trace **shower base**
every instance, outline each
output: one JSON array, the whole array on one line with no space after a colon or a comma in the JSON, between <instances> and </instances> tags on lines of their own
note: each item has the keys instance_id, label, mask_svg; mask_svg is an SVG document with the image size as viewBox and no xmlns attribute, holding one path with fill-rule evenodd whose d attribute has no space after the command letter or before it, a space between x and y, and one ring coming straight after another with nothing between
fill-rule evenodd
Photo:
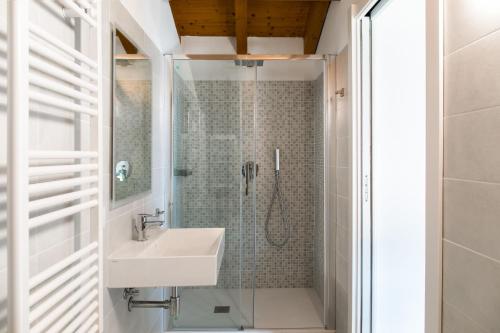
<instances>
[{"instance_id":1,"label":"shower base","mask_svg":"<svg viewBox=\"0 0 500 333\"><path fill-rule=\"evenodd\" d=\"M179 330L221 328L233 328L241 326L259 329L279 329L324 328L322 317L323 311L322 303L313 288L264 288L255 290L255 310L254 321L252 325L252 290L200 288L198 289L183 289L181 296L181 317L175 320L175 329ZM229 307L229 311L220 312L220 307Z\"/></svg>"}]
</instances>

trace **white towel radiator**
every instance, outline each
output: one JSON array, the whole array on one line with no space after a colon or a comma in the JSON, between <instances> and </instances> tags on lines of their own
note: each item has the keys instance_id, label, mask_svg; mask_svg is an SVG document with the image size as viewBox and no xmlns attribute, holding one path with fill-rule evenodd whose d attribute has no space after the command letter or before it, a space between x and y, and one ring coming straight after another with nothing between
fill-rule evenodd
<instances>
[{"instance_id":1,"label":"white towel radiator","mask_svg":"<svg viewBox=\"0 0 500 333\"><path fill-rule=\"evenodd\" d=\"M86 33L92 35L90 48L94 56L87 55L55 37L42 26L35 25L29 21L30 0L8 1L8 51L9 55L8 80L8 244L8 320L9 332L102 332L102 280L103 162L101 157L103 151L101 97L101 13L99 0L60 0L51 2L63 7L65 13L74 18L75 26L84 27ZM30 234L38 228L50 228L57 223L79 223L83 218L90 223L89 238L79 246L74 246L72 253L36 274L30 274ZM34 105L45 110L70 114L77 119L74 124L85 137L75 150L30 150L30 115Z\"/></svg>"}]
</instances>

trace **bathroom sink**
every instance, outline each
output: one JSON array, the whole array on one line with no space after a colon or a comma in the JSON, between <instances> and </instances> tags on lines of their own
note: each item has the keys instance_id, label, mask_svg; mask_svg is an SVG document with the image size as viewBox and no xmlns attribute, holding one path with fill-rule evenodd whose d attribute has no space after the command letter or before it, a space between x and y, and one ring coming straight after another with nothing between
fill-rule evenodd
<instances>
[{"instance_id":1,"label":"bathroom sink","mask_svg":"<svg viewBox=\"0 0 500 333\"><path fill-rule=\"evenodd\" d=\"M222 260L224 249L224 228L182 228L180 229L167 229L153 233L147 241L130 240L108 256L107 261L107 287L111 288L197 286L216 286L218 274Z\"/></svg>"}]
</instances>

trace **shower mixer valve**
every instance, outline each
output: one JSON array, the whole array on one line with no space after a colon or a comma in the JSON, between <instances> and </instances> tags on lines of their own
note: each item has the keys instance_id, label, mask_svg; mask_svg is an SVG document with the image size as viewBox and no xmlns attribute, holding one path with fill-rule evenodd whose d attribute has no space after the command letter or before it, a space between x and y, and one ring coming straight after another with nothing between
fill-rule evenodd
<instances>
[{"instance_id":1,"label":"shower mixer valve","mask_svg":"<svg viewBox=\"0 0 500 333\"><path fill-rule=\"evenodd\" d=\"M248 161L243 164L242 169L242 175L245 179L245 195L249 195L249 184L253 179L255 175L255 178L258 174L258 170L259 170L258 164L252 161ZM255 167L255 173L254 170L254 165Z\"/></svg>"}]
</instances>

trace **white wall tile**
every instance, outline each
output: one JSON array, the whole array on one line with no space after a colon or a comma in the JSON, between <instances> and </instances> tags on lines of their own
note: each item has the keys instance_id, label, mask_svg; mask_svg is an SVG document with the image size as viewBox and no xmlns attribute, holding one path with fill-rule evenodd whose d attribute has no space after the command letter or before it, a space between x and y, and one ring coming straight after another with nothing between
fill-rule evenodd
<instances>
[{"instance_id":1,"label":"white wall tile","mask_svg":"<svg viewBox=\"0 0 500 333\"><path fill-rule=\"evenodd\" d=\"M350 238L350 213L349 211L351 203L350 195L351 191L350 177L351 153L351 113L349 107L350 92L348 85L348 49L344 48L336 58L335 73L336 71L336 90L344 89L344 96L335 95L335 108L336 118L335 122L336 148L336 156L335 167L336 175L335 179L336 187L336 239L335 243L336 249L336 293L335 312L336 324L335 328L338 333L348 333L349 302L348 297L350 269L351 265L350 250L351 243Z\"/></svg>"},{"instance_id":2,"label":"white wall tile","mask_svg":"<svg viewBox=\"0 0 500 333\"><path fill-rule=\"evenodd\" d=\"M446 115L454 114L486 108L500 105L500 70L498 59L500 58L500 30L463 49L450 55L445 58L445 82L444 89L445 111Z\"/></svg>"},{"instance_id":3,"label":"white wall tile","mask_svg":"<svg viewBox=\"0 0 500 333\"><path fill-rule=\"evenodd\" d=\"M444 202L444 237L447 239L466 247L489 256L500 261L500 244L499 240L500 230L500 184L481 183L469 181L451 180L445 180L444 185L444 196L446 199Z\"/></svg>"},{"instance_id":4,"label":"white wall tile","mask_svg":"<svg viewBox=\"0 0 500 333\"><path fill-rule=\"evenodd\" d=\"M348 290L348 278L349 274L348 273L348 269L349 265L347 259L337 255L336 265L337 269L336 271L337 275L337 282L341 289L346 290Z\"/></svg>"},{"instance_id":5,"label":"white wall tile","mask_svg":"<svg viewBox=\"0 0 500 333\"><path fill-rule=\"evenodd\" d=\"M349 176L349 169L346 167L338 167L337 170L337 194L339 195L347 198L349 195L349 189L350 185Z\"/></svg>"},{"instance_id":6,"label":"white wall tile","mask_svg":"<svg viewBox=\"0 0 500 333\"><path fill-rule=\"evenodd\" d=\"M348 229L349 220L349 199L345 197L343 197L337 196L337 224L338 224L340 228L342 228L346 230Z\"/></svg>"},{"instance_id":7,"label":"white wall tile","mask_svg":"<svg viewBox=\"0 0 500 333\"><path fill-rule=\"evenodd\" d=\"M491 182L500 182L500 154L498 154L498 144L500 141L500 107L477 112L469 113L463 115L450 117L445 118L444 140L445 177L450 178L466 179Z\"/></svg>"},{"instance_id":8,"label":"white wall tile","mask_svg":"<svg viewBox=\"0 0 500 333\"><path fill-rule=\"evenodd\" d=\"M109 333L122 333L129 332L134 333L141 332L152 332L152 329L160 328L160 330L155 332L162 332L162 325L158 325L158 321L160 321L162 317L163 311L159 309L134 309L129 313L127 306L127 301L119 297L111 310L107 314L104 321L105 323L104 332ZM141 289L139 298L144 299L160 300L162 297L161 289Z\"/></svg>"},{"instance_id":9,"label":"white wall tile","mask_svg":"<svg viewBox=\"0 0 500 333\"><path fill-rule=\"evenodd\" d=\"M482 326L486 332L496 332L500 326L500 282L500 262L492 260L464 248L445 241L443 251L443 299L459 311L467 315L470 319Z\"/></svg>"},{"instance_id":10,"label":"white wall tile","mask_svg":"<svg viewBox=\"0 0 500 333\"><path fill-rule=\"evenodd\" d=\"M445 33L445 54L455 51L496 30L500 29L500 2L489 0L446 0L444 12L445 14L445 25L444 29Z\"/></svg>"},{"instance_id":11,"label":"white wall tile","mask_svg":"<svg viewBox=\"0 0 500 333\"><path fill-rule=\"evenodd\" d=\"M337 283L336 290L336 306L337 310L336 319L336 333L348 333L348 305L349 307L348 299L348 295L347 291L338 284Z\"/></svg>"},{"instance_id":12,"label":"white wall tile","mask_svg":"<svg viewBox=\"0 0 500 333\"><path fill-rule=\"evenodd\" d=\"M337 251L337 255L342 257L347 260L349 254L348 250L349 239L348 230L339 226L338 225L337 232L336 245Z\"/></svg>"},{"instance_id":13,"label":"white wall tile","mask_svg":"<svg viewBox=\"0 0 500 333\"><path fill-rule=\"evenodd\" d=\"M338 146L337 155L337 166L340 167L347 167L350 165L349 150L349 146L351 139L350 137L338 137L337 140L337 148Z\"/></svg>"},{"instance_id":14,"label":"white wall tile","mask_svg":"<svg viewBox=\"0 0 500 333\"><path fill-rule=\"evenodd\" d=\"M336 133L337 137L348 137L350 134L350 123L351 121L350 116L350 112L348 109L348 103L345 97L336 97L336 108L337 106L336 113Z\"/></svg>"},{"instance_id":15,"label":"white wall tile","mask_svg":"<svg viewBox=\"0 0 500 333\"><path fill-rule=\"evenodd\" d=\"M471 320L465 315L459 311L449 304L445 303L443 306L443 333L488 333L476 323Z\"/></svg>"}]
</instances>

